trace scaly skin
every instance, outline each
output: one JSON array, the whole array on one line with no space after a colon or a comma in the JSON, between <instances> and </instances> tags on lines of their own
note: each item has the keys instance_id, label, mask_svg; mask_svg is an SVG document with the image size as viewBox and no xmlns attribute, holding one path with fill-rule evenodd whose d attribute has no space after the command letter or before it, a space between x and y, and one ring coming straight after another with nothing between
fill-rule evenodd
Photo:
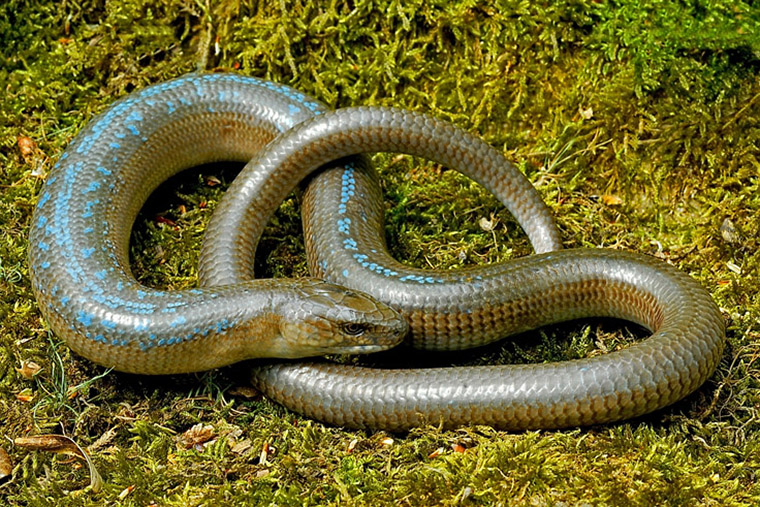
<instances>
[{"instance_id":1,"label":"scaly skin","mask_svg":"<svg viewBox=\"0 0 760 507\"><path fill-rule=\"evenodd\" d=\"M641 323L653 331L653 336L624 350L586 360L537 365L391 371L320 364L264 366L253 370L254 383L272 398L307 415L340 425L401 430L427 423L451 426L482 423L512 429L562 427L618 420L660 408L692 392L714 371L724 344L722 316L708 294L695 281L662 262L637 254L604 250L559 251L558 233L546 207L528 181L496 151L460 130L421 114L378 108L360 108L325 114L321 104L287 87L233 75L192 75L148 88L117 102L80 134L60 160L43 189L30 234L30 263L33 286L41 309L53 328L74 350L106 366L139 373L173 373L211 368L249 357L298 357L333 351L370 351L396 343L406 331L406 323L385 304L396 307L409 321L413 346L452 349L485 343L528 328L584 316L614 316ZM496 193L523 226L537 251L548 252L504 264L453 272L430 272L406 267L389 257L382 239L378 178L360 157L313 180L305 196L305 228L310 267L314 274L375 295L378 300L318 281L251 281L250 260L264 222L287 192L311 170L338 157L374 150L402 151L429 157L471 176ZM172 292L141 287L129 273L127 254L129 230L140 206L159 183L183 168L216 160L247 160L256 155L230 189L212 223L200 267L207 284L221 286ZM305 121L262 150L273 136Z\"/></svg>"},{"instance_id":2,"label":"scaly skin","mask_svg":"<svg viewBox=\"0 0 760 507\"><path fill-rule=\"evenodd\" d=\"M91 122L70 145L49 176L40 196L31 227L29 257L33 288L41 310L55 333L66 341L73 350L98 363L122 371L151 374L176 373L204 370L255 357L303 357L332 353L372 352L390 347L402 340L408 326L396 312L364 295L314 279L249 281L220 288L167 291L140 286L129 272L128 239L135 216L147 197L159 184L182 169L217 160L246 161L276 134L324 109L322 105L288 87L239 75L191 75L147 88L118 101ZM276 170L269 179L276 182L260 195L262 225L306 172L298 170L287 173Z\"/></svg>"},{"instance_id":3,"label":"scaly skin","mask_svg":"<svg viewBox=\"0 0 760 507\"><path fill-rule=\"evenodd\" d=\"M618 317L638 323L653 331L652 337L623 350L583 360L544 364L461 368L389 370L320 364L277 365L254 369L252 382L270 398L308 416L339 425L399 431L427 423L452 427L467 424L486 424L508 429L553 428L601 423L633 417L661 408L691 393L709 377L716 367L724 347L724 319L707 292L694 280L661 261L636 253L598 249L559 250L558 234L546 207L522 174L497 151L463 131L425 115L386 108L348 108L318 116L291 129L256 155L226 194L209 227L210 240L202 248L201 265L225 265L228 270L203 269L215 284L250 278L250 244L245 232L256 193L239 189L249 188L250 175L266 172L269 167L315 167L349 155L377 151L401 152L429 158L466 174L495 193L521 224L537 251L547 252L506 263L457 271L436 271L411 268L392 259L384 245L381 196L376 174L361 159L348 166L320 173L310 184L304 198L304 229L311 274L369 294L401 312L410 323L412 345L424 349L462 349L551 323L592 316ZM235 231L223 240L213 231Z\"/></svg>"}]
</instances>

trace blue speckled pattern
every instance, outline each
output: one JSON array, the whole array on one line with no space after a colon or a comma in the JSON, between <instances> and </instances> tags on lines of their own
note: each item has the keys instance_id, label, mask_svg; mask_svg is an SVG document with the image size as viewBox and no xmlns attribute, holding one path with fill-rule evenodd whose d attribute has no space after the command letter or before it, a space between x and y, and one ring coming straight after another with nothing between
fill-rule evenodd
<instances>
[{"instance_id":1,"label":"blue speckled pattern","mask_svg":"<svg viewBox=\"0 0 760 507\"><path fill-rule=\"evenodd\" d=\"M301 357L329 351L344 352L384 349L398 342L407 326L393 311L361 295L313 280L258 281L227 288L168 291L140 286L130 274L128 259L128 237L134 218L150 192L159 184L182 169L217 160L246 161L275 135L325 109L316 101L288 87L232 74L192 75L146 88L117 102L91 122L60 157L41 192L31 227L29 257L33 287L42 311L54 331L76 351L104 365L131 372L160 373L195 371L222 365L249 357ZM336 327L357 322L367 330L359 338L341 335L313 343L285 343L283 319L304 318L293 300L310 300L313 318L334 319ZM288 182L260 190L274 192L259 208L266 218L305 173L277 175L268 179ZM301 337L305 342L317 336Z\"/></svg>"},{"instance_id":2,"label":"blue speckled pattern","mask_svg":"<svg viewBox=\"0 0 760 507\"><path fill-rule=\"evenodd\" d=\"M301 357L331 352L370 352L397 344L409 331L413 346L451 350L484 343L522 330L583 316L613 316L641 323L654 332L650 338L622 350L577 361L531 365L438 369L380 370L328 364L283 364L253 368L252 380L265 394L294 410L337 425L402 430L424 424L487 424L512 429L565 427L621 420L661 408L696 390L715 370L724 347L723 317L707 292L690 277L655 259L638 254L602 249L561 251L556 228L547 208L529 182L494 149L459 129L422 114L384 108L352 108L326 113L318 102L286 87L238 75L192 75L148 88L119 101L89 124L61 157L41 193L31 229L29 256L33 287L41 309L54 331L79 353L103 365L140 373L173 373L211 368L249 357ZM304 196L305 229L310 270L342 286L313 280L252 280L252 253L267 218L295 184L312 170L339 158L370 151L397 151L427 157L473 177L497 195L517 219L540 254L508 263L460 271L426 271L406 267L387 254L382 231L382 202L376 174L361 156L313 178ZM202 250L201 273L208 287L174 292L142 287L130 275L127 255L129 231L139 209L153 188L181 169L217 160L250 160L216 211Z\"/></svg>"},{"instance_id":3,"label":"blue speckled pattern","mask_svg":"<svg viewBox=\"0 0 760 507\"><path fill-rule=\"evenodd\" d=\"M459 349L480 344L543 325L583 317L610 316L642 324L653 332L652 337L621 350L577 361L510 366L431 369L386 370L327 364L285 364L254 369L252 382L274 400L311 417L341 425L398 431L425 424L453 427L466 424L486 424L509 429L550 428L594 424L634 417L665 406L696 390L715 370L724 347L723 317L707 292L695 281L662 261L636 253L601 249L559 250L559 236L547 209L525 177L496 150L463 131L424 114L393 109L357 107L328 112L301 123L264 148L240 174L214 214L200 262L234 267L222 274L208 268L217 284L251 277L250 248L244 233L247 211L258 198L255 192L238 190L249 188L248 178L276 167L314 167L358 153L390 150L425 157L470 176L492 191L517 218L539 254L501 264L451 271L422 270L403 265L390 256L385 246L382 219L383 202L377 175L363 159L319 174L310 182L302 203L309 266L312 274L371 295L401 312L410 324L412 346L426 349Z\"/></svg>"}]
</instances>

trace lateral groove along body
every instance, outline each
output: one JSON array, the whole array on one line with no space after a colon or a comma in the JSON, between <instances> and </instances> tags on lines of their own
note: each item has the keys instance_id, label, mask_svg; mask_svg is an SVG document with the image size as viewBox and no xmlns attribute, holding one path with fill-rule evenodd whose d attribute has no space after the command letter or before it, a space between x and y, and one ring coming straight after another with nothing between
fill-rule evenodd
<instances>
[{"instance_id":1,"label":"lateral groove along body","mask_svg":"<svg viewBox=\"0 0 760 507\"><path fill-rule=\"evenodd\" d=\"M395 261L387 251L383 238L381 197L376 174L361 158L343 167L322 172L311 181L304 197L303 211L308 261L312 274L367 293L400 311L409 320L413 346L425 349L462 349L547 324L590 316L617 317L638 323L653 331L652 336L625 349L588 359L547 364L433 369L387 370L323 364L284 364L254 368L251 381L271 399L313 418L344 426L403 430L426 423L451 427L467 424L487 424L508 429L553 428L609 422L640 415L668 405L692 392L712 374L723 350L724 334L722 315L707 292L694 280L665 263L641 254L601 249L560 250L558 235L550 214L523 176L496 151L460 130L422 114L384 108L346 108L304 121L265 147L237 178L212 218L209 231L234 231L223 241L204 241L201 264L233 266L225 273L209 268L211 283L225 283L251 277L251 248L238 225L252 221L247 211L257 197L254 192L240 192L251 175L267 172L269 166L313 168L345 156L375 151L392 151L427 157L464 173L492 190L519 221L540 254L506 263L457 271L418 270Z\"/></svg>"},{"instance_id":2,"label":"lateral groove along body","mask_svg":"<svg viewBox=\"0 0 760 507\"><path fill-rule=\"evenodd\" d=\"M128 258L129 231L138 212L150 193L163 181L183 169L214 161L246 161L274 136L324 109L322 104L288 87L243 76L221 75L190 75L146 88L117 102L96 118L75 138L53 169L42 189L31 227L29 254L32 286L42 312L56 334L66 340L73 350L96 362L123 371L152 374L189 372L209 369L253 357L289 357L382 350L401 341L408 326L396 312L366 296L315 279L247 281L222 287L172 291L158 290L140 285L130 273ZM289 191L307 174L303 171L281 172L276 170L259 190L258 218L265 222ZM354 337L357 324L364 333Z\"/></svg>"}]
</instances>

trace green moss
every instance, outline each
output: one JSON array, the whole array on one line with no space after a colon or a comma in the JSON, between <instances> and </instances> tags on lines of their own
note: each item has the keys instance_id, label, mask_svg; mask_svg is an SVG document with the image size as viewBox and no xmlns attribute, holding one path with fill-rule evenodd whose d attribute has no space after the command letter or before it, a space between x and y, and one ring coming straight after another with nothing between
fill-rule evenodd
<instances>
[{"instance_id":1,"label":"green moss","mask_svg":"<svg viewBox=\"0 0 760 507\"><path fill-rule=\"evenodd\" d=\"M7 0L0 7L0 307L0 432L10 437L64 432L89 449L107 485L100 495L87 491L86 467L1 443L15 463L13 478L0 485L0 493L8 505L211 505L215 504L450 505L660 504L751 505L759 503L760 294L760 126L760 11L752 3L721 0L669 2L665 1L459 2L420 0L409 2L220 2L76 0L65 2ZM710 290L727 317L729 347L715 375L695 395L655 414L625 423L579 430L509 434L481 426L446 432L430 426L402 435L347 431L306 420L264 400L233 395L230 389L245 384L245 365L195 376L156 379L109 373L76 356L46 330L30 290L26 262L26 232L41 180L81 126L120 95L192 70L233 69L297 87L335 106L384 104L431 112L478 134L520 164L557 215L566 246L615 246L660 256L696 277ZM387 234L395 256L417 266L452 267L505 260L531 251L519 228L491 196L454 172L414 159L378 154L388 202ZM133 270L143 283L175 288L193 285L201 232L235 168L206 167L170 182L142 212L132 238ZM438 358L452 363L531 362L581 357L622 346L640 334L593 321L551 327L464 358ZM291 198L272 222L258 251L261 276L305 275L297 199ZM177 438L197 423L213 426L214 443L184 449ZM42 364L42 372L29 381L14 369L25 359ZM19 136L32 138L38 148L25 159L17 144ZM733 223L734 235L720 233L725 220ZM607 204L605 194L620 197L620 204ZM494 223L493 231L483 230L482 218ZM209 175L225 184L208 186Z\"/></svg>"}]
</instances>

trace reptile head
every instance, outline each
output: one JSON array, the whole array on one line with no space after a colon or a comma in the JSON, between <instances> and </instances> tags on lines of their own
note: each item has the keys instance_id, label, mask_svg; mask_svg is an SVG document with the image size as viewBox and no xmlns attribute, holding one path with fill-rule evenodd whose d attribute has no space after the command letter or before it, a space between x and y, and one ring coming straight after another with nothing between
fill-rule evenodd
<instances>
[{"instance_id":1,"label":"reptile head","mask_svg":"<svg viewBox=\"0 0 760 507\"><path fill-rule=\"evenodd\" d=\"M329 354L364 354L388 349L400 343L408 332L408 325L405 319L396 311L367 295L325 282L308 280L299 289L298 297L286 302L279 308L281 344L284 350L277 350L278 357L305 357Z\"/></svg>"}]
</instances>

